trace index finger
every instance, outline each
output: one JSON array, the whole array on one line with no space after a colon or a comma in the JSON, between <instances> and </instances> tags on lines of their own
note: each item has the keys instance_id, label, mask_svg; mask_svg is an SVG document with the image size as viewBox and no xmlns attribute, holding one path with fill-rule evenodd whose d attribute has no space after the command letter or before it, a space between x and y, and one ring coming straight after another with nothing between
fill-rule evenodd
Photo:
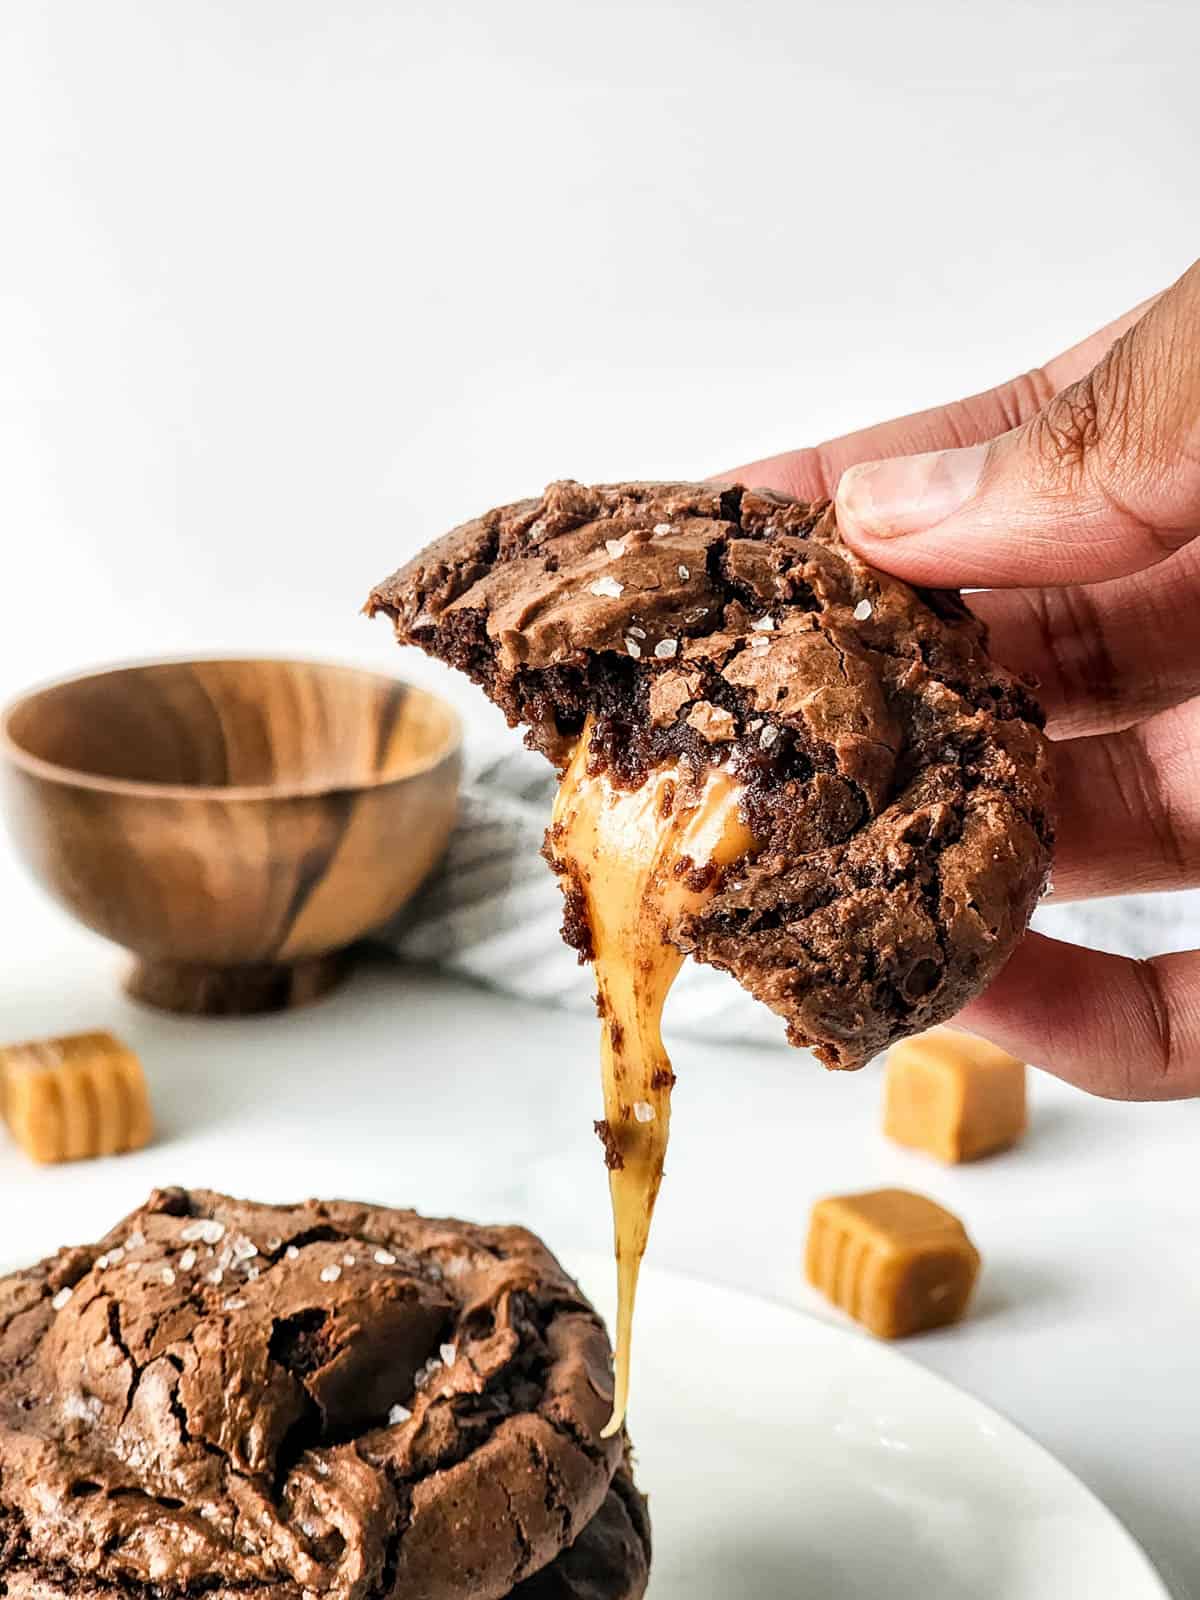
<instances>
[{"instance_id":1,"label":"index finger","mask_svg":"<svg viewBox=\"0 0 1200 1600\"><path fill-rule=\"evenodd\" d=\"M817 445L763 459L715 476L723 480L774 490L805 500L832 498L843 470L857 462L978 444L1013 429L1038 413L1057 392L1088 374L1121 334L1139 320L1157 298L1157 294L1046 363L997 387L963 399L869 427Z\"/></svg>"},{"instance_id":2,"label":"index finger","mask_svg":"<svg viewBox=\"0 0 1200 1600\"><path fill-rule=\"evenodd\" d=\"M1133 1100L1177 1099L1200 1095L1200 951L1171 954L1140 961L1087 949L1029 932L989 989L954 1019L955 1023L985 1036L1023 1060L1027 1060L1092 1093L1111 1098Z\"/></svg>"}]
</instances>

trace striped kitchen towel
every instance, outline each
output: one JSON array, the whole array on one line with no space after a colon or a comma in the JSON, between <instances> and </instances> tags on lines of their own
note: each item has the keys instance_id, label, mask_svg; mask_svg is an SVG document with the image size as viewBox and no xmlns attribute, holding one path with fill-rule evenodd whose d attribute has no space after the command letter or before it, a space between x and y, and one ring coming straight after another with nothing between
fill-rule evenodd
<instances>
[{"instance_id":1,"label":"striped kitchen towel","mask_svg":"<svg viewBox=\"0 0 1200 1600\"><path fill-rule=\"evenodd\" d=\"M442 864L420 894L382 934L383 943L405 959L432 964L524 999L586 1012L593 1008L593 974L561 940L562 899L556 879L540 854L555 795L556 775L543 757L518 747L478 763L465 782L458 821ZM1038 909L1033 924L1052 936L1136 957L1200 944L1200 890L1173 894L1134 896ZM686 961L668 1002L665 1030L715 1041L785 1045L783 1023L723 973Z\"/></svg>"}]
</instances>

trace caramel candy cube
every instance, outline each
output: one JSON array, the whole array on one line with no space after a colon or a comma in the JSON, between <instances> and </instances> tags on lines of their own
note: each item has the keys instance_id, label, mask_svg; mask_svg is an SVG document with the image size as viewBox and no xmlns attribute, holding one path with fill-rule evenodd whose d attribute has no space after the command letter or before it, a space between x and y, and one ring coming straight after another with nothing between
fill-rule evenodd
<instances>
[{"instance_id":1,"label":"caramel candy cube","mask_svg":"<svg viewBox=\"0 0 1200 1600\"><path fill-rule=\"evenodd\" d=\"M15 1139L36 1162L48 1163L112 1154L143 1147L152 1135L152 1119L146 1082L138 1057L108 1032L94 1032L0 1048L0 1086L5 1120Z\"/></svg>"},{"instance_id":2,"label":"caramel candy cube","mask_svg":"<svg viewBox=\"0 0 1200 1600\"><path fill-rule=\"evenodd\" d=\"M889 1051L885 1072L883 1131L897 1143L924 1151L948 1163L967 1162L1014 1144L1026 1128L1026 1065L983 1039L941 1027L899 1043Z\"/></svg>"},{"instance_id":3,"label":"caramel candy cube","mask_svg":"<svg viewBox=\"0 0 1200 1600\"><path fill-rule=\"evenodd\" d=\"M962 1316L978 1273L980 1257L959 1219L926 1196L899 1189L884 1189L860 1194L830 1197L817 1202L813 1209L806 1251L806 1275L810 1283L879 1338L892 1339L950 1323Z\"/></svg>"}]
</instances>

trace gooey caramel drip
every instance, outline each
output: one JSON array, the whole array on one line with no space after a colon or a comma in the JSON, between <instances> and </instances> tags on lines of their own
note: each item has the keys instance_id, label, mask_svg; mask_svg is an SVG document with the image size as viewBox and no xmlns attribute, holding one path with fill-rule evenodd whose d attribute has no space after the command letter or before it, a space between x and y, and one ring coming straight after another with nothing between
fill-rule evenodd
<instances>
[{"instance_id":1,"label":"gooey caramel drip","mask_svg":"<svg viewBox=\"0 0 1200 1600\"><path fill-rule=\"evenodd\" d=\"M716 889L720 868L747 853L754 838L739 813L740 788L728 772L714 767L697 780L674 768L654 771L637 790L616 789L603 772L589 772L590 722L561 781L549 840L556 864L582 902L590 932L602 1025L601 1058L605 1113L604 1134L612 1202L618 1290L614 1412L603 1434L609 1438L622 1427L628 1402L634 1302L669 1139L671 1090L675 1079L661 1036L662 1009L684 956L668 939L668 930L679 917L699 910Z\"/></svg>"}]
</instances>

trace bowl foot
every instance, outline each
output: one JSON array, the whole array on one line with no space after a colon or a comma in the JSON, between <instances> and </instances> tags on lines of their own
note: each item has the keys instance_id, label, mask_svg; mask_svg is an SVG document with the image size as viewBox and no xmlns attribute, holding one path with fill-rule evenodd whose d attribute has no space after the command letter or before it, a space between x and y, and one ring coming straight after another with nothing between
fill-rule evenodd
<instances>
[{"instance_id":1,"label":"bowl foot","mask_svg":"<svg viewBox=\"0 0 1200 1600\"><path fill-rule=\"evenodd\" d=\"M237 1016L282 1011L314 1001L338 985L349 971L349 952L341 951L288 964L259 964L224 967L156 961L137 961L124 983L127 993L136 1000L159 1009L199 1016Z\"/></svg>"}]
</instances>

